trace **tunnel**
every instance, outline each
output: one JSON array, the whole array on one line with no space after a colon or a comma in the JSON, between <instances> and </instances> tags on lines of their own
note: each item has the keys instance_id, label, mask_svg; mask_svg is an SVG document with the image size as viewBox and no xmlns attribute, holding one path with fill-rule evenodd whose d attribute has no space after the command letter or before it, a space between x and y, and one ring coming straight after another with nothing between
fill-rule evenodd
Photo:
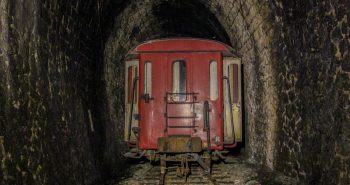
<instances>
[{"instance_id":1,"label":"tunnel","mask_svg":"<svg viewBox=\"0 0 350 185\"><path fill-rule=\"evenodd\" d=\"M33 0L29 1L15 0L0 0L0 9L0 180L1 184L25 184L42 185L46 184L69 185L116 184L133 175L132 167L139 164L126 160L123 156L127 148L123 140L124 124L124 62L127 53L141 43L154 39L189 37L215 40L230 45L243 62L243 82L244 142L240 148L240 154L232 154L251 166L255 179L262 184L284 184L279 177L289 179L292 184L350 184L350 59L349 55L350 31L350 1L298 0L294 1L272 0L107 0ZM238 172L244 169L232 168Z\"/></svg>"}]
</instances>

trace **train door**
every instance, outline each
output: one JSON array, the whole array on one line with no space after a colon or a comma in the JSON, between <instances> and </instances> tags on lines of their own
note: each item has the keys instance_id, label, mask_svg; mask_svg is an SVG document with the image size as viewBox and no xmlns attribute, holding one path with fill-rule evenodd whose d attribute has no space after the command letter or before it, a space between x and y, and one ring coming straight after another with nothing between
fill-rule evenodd
<instances>
[{"instance_id":1,"label":"train door","mask_svg":"<svg viewBox=\"0 0 350 185\"><path fill-rule=\"evenodd\" d=\"M222 142L223 140L222 135L223 131L222 124L223 123L221 115L222 113L222 96L219 95L221 91L222 87L222 83L221 79L222 73L221 52L199 52L193 54L192 61L192 89L194 92L198 92L198 98L197 114L200 115L199 124L199 129L193 134L202 138L204 147L211 145L211 149L222 149ZM208 137L210 138L208 141Z\"/></svg>"},{"instance_id":2,"label":"train door","mask_svg":"<svg viewBox=\"0 0 350 185\"><path fill-rule=\"evenodd\" d=\"M195 120L196 118L194 110L195 96L191 86L192 82L191 67L191 61L192 59L190 53L169 53L167 57L167 92L165 96L166 125L165 132L165 136L178 135L191 135L194 128L195 130Z\"/></svg>"},{"instance_id":3,"label":"train door","mask_svg":"<svg viewBox=\"0 0 350 185\"><path fill-rule=\"evenodd\" d=\"M242 100L241 91L241 62L239 58L229 57L225 57L223 61L223 68L224 84L223 88L224 104L224 131L225 141L226 147L234 146L238 142L243 142L242 129L242 117L241 104Z\"/></svg>"},{"instance_id":4,"label":"train door","mask_svg":"<svg viewBox=\"0 0 350 185\"><path fill-rule=\"evenodd\" d=\"M210 138L210 144L213 149L221 149L223 140L222 135L222 120L221 116L222 110L222 99L219 95L222 88L222 84L220 79L222 72L221 53L217 52L195 52L191 53L170 53L167 58L168 62L168 71L172 71L168 75L168 80L167 91L171 97L168 97L167 101L170 101L167 106L168 122L168 126L167 135L182 135L187 134L193 137L200 137L203 143L203 147L207 149L208 143L208 138ZM209 120L206 121L205 114L207 114Z\"/></svg>"},{"instance_id":5,"label":"train door","mask_svg":"<svg viewBox=\"0 0 350 185\"><path fill-rule=\"evenodd\" d=\"M138 114L138 85L139 63L138 58L134 60L126 61L125 70L125 96L126 94L125 101L125 134L124 139L128 142L135 143L136 141L136 135L132 132L132 128L138 128L139 124L138 120L133 116Z\"/></svg>"},{"instance_id":6,"label":"train door","mask_svg":"<svg viewBox=\"0 0 350 185\"><path fill-rule=\"evenodd\" d=\"M140 110L140 127L142 128L140 131L140 141L139 145L141 149L157 149L157 139L164 136L165 122L164 113L164 97L166 93L166 84L167 80L166 76L167 72L167 65L166 61L167 55L162 53L142 53L140 56L140 102L139 106Z\"/></svg>"}]
</instances>

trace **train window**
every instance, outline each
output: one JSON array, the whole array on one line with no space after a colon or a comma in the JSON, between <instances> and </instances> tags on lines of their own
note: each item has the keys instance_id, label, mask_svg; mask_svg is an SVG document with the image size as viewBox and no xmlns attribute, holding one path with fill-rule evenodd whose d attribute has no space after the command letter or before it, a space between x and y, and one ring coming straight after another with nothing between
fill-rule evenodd
<instances>
[{"instance_id":1,"label":"train window","mask_svg":"<svg viewBox=\"0 0 350 185\"><path fill-rule=\"evenodd\" d=\"M181 60L177 61L175 61L172 66L172 77L173 93L179 93L179 94L175 96L173 100L178 101L185 101L186 99L186 95L180 93L186 93L186 65L185 61Z\"/></svg>"},{"instance_id":2,"label":"train window","mask_svg":"<svg viewBox=\"0 0 350 185\"><path fill-rule=\"evenodd\" d=\"M238 88L238 65L236 64L232 64L228 66L228 73L230 81L230 87L231 97L232 103L237 103L239 98L238 93L239 93Z\"/></svg>"},{"instance_id":3,"label":"train window","mask_svg":"<svg viewBox=\"0 0 350 185\"><path fill-rule=\"evenodd\" d=\"M210 64L210 100L217 100L218 96L218 81L217 77L218 79L217 70L217 62L215 61L211 61Z\"/></svg>"},{"instance_id":4,"label":"train window","mask_svg":"<svg viewBox=\"0 0 350 185\"><path fill-rule=\"evenodd\" d=\"M147 61L146 63L145 61L144 72L144 94L148 94L151 98L152 92L152 66L151 62Z\"/></svg>"},{"instance_id":5,"label":"train window","mask_svg":"<svg viewBox=\"0 0 350 185\"><path fill-rule=\"evenodd\" d=\"M127 83L128 87L128 103L131 103L132 102L133 90L133 83L135 78L137 74L137 67L135 66L129 66L128 69L128 85ZM136 93L134 99L135 97L134 103L137 103L137 95Z\"/></svg>"}]
</instances>

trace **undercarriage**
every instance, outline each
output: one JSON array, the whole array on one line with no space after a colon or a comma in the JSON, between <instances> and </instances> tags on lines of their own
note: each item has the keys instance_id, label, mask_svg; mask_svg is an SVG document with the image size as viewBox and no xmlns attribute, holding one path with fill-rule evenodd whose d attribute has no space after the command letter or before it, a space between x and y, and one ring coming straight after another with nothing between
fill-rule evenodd
<instances>
[{"instance_id":1,"label":"undercarriage","mask_svg":"<svg viewBox=\"0 0 350 185\"><path fill-rule=\"evenodd\" d=\"M168 170L173 170L175 169L177 177L183 178L186 183L188 177L191 173L191 167L194 166L196 170L201 169L203 175L210 180L212 171L211 167L212 161L224 160L223 154L222 156L223 151L215 151L211 152L207 151L194 153L195 152L189 153L169 153L154 151L156 150L138 151L136 154L136 150L132 152L132 150L124 155L127 156L125 157L138 159L144 157L145 157L152 163L158 163L159 161L160 167L160 173L159 184L164 184L165 177Z\"/></svg>"}]
</instances>

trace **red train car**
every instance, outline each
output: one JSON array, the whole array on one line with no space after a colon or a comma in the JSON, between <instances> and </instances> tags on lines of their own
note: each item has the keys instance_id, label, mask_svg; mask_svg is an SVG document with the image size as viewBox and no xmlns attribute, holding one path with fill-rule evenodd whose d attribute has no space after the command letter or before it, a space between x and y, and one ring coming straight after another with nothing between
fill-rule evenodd
<instances>
[{"instance_id":1,"label":"red train car","mask_svg":"<svg viewBox=\"0 0 350 185\"><path fill-rule=\"evenodd\" d=\"M191 161L197 161L206 171L210 173L210 163L212 155L218 155L227 148L234 148L242 139L241 88L241 60L233 54L230 47L217 41L189 38L174 39L155 40L144 43L129 52L125 65L125 140L131 149L125 156L133 158L138 158L145 156L151 160L160 160L161 172L165 173L167 161L180 161L184 163ZM188 169L180 169L179 174L187 175Z\"/></svg>"}]
</instances>

